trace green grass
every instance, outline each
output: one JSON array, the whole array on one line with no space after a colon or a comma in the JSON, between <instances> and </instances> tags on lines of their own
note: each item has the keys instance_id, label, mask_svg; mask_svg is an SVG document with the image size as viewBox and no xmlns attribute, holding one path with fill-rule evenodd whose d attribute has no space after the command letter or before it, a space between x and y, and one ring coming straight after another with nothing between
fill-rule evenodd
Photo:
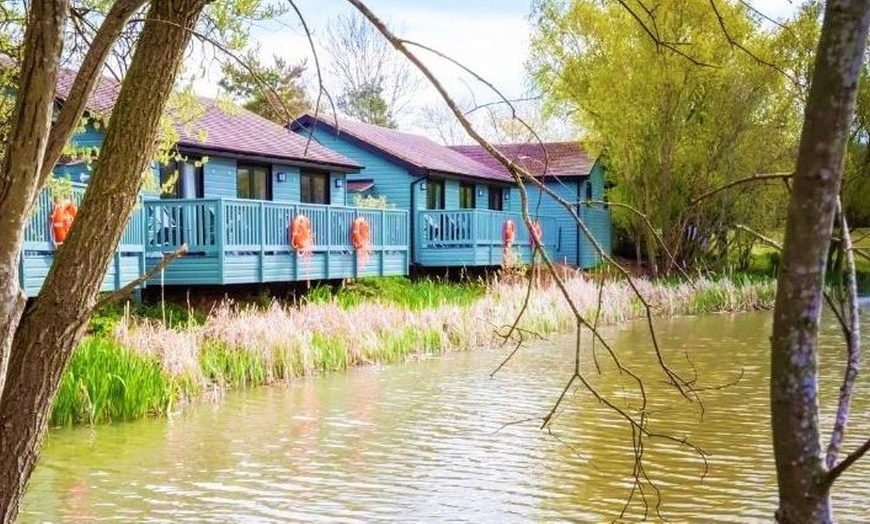
<instances>
[{"instance_id":1,"label":"green grass","mask_svg":"<svg viewBox=\"0 0 870 524\"><path fill-rule=\"evenodd\" d=\"M486 289L480 282L458 284L429 280L412 281L404 278L356 280L335 291L326 287L313 290L302 305L294 306L273 302L266 308L225 303L202 319L180 308L168 307L165 312L158 307L139 307L130 312L131 322L117 326L127 312L121 309L102 310L90 327L93 334L77 349L60 389L52 418L53 425L92 424L166 414L177 404L210 390L247 388L374 363L388 364L447 351L489 346L500 342L492 328L513 323L526 294L525 283L494 279ZM680 281L636 282L654 306L654 314L664 317L719 311L755 310L770 307L774 287L771 278L757 275L726 275L701 279L692 285ZM542 284L533 294L521 327L544 334L570 329L576 323L556 287ZM601 324L617 324L642 316L644 310L625 281L608 280L601 315ZM582 277L566 280L567 289L590 318L597 312L599 291L597 284ZM161 355L159 361L145 355Z\"/></svg>"},{"instance_id":2,"label":"green grass","mask_svg":"<svg viewBox=\"0 0 870 524\"><path fill-rule=\"evenodd\" d=\"M335 294L330 287L323 286L312 290L306 298L311 303L322 303L333 299L343 308L348 309L365 302L378 302L395 305L412 310L419 310L447 305L466 306L481 298L486 293L486 287L483 281L456 283L441 280L425 279L412 280L404 277L387 277L383 278L365 278L347 282Z\"/></svg>"},{"instance_id":3,"label":"green grass","mask_svg":"<svg viewBox=\"0 0 870 524\"><path fill-rule=\"evenodd\" d=\"M88 332L93 335L112 335L119 322L121 322L127 314L137 318L159 320L171 328L182 329L192 326L201 325L206 318L203 313L188 309L173 303L167 302L160 304L148 304L127 302L110 304L96 311L90 320Z\"/></svg>"},{"instance_id":4,"label":"green grass","mask_svg":"<svg viewBox=\"0 0 870 524\"><path fill-rule=\"evenodd\" d=\"M54 405L51 417L51 425L58 426L82 423L92 424L137 419L151 415L161 415L168 411L179 394L180 385L164 374L158 360L126 349L113 340L100 337L91 337L85 339L75 351L67 371L62 380Z\"/></svg>"}]
</instances>

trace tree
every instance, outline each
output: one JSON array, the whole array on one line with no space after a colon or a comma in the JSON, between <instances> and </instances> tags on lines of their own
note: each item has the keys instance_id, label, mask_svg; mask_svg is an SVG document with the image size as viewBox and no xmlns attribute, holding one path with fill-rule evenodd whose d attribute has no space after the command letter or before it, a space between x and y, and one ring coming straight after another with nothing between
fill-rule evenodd
<instances>
[{"instance_id":1,"label":"tree","mask_svg":"<svg viewBox=\"0 0 870 524\"><path fill-rule=\"evenodd\" d=\"M342 112L363 122L388 127L396 127L396 118L405 110L419 83L408 64L394 53L392 48L372 27L365 19L357 14L341 14L329 22L325 45L330 57L329 70L336 83L338 93L337 104Z\"/></svg>"},{"instance_id":2,"label":"tree","mask_svg":"<svg viewBox=\"0 0 870 524\"><path fill-rule=\"evenodd\" d=\"M724 264L732 225L762 219L769 221L776 217L776 195L754 187L742 195L728 192L692 205L693 199L729 180L753 174L788 170L793 157L798 118L793 102L783 95L787 81L781 74L729 43L729 38L765 52L773 47L773 39L753 22L745 6L736 2L718 2L718 12L713 11L708 0L667 0L656 5L654 23L662 42L679 42L678 50L692 53L690 59L676 52L663 52L663 48L620 2L542 0L536 5L531 72L551 108L570 111L578 128L586 130L586 145L604 158L614 185L610 199L640 210L664 239L664 248L682 263ZM660 262L670 260L662 256L653 233L638 215L615 210L615 218L639 240L655 274ZM759 214L759 209L771 211L767 218ZM727 39L721 27L727 26Z\"/></svg>"},{"instance_id":3,"label":"tree","mask_svg":"<svg viewBox=\"0 0 870 524\"><path fill-rule=\"evenodd\" d=\"M113 251L134 206L157 141L158 126L196 22L209 0L152 0L121 89L107 126L104 143L89 187L67 241L59 250L39 296L25 309L25 299L18 285L18 262L24 228L39 190L43 187L77 124L116 38L127 26L127 20L145 4L145 0L118 0L109 6L102 22L92 38L66 102L53 120L54 90L70 8L68 0L38 0L30 3L22 41L23 51L15 94L15 107L0 176L0 278L0 444L0 522L11 522L16 516L18 504L34 466L53 400L62 374L96 304L97 293Z\"/></svg>"},{"instance_id":4,"label":"tree","mask_svg":"<svg viewBox=\"0 0 870 524\"><path fill-rule=\"evenodd\" d=\"M306 69L305 62L293 65L278 56L274 57L274 65L264 65L253 52L244 59L244 67L235 62L228 62L222 67L223 77L219 82L220 87L235 101L247 109L276 123L284 125L310 108L310 103L306 96L302 82L302 77Z\"/></svg>"},{"instance_id":5,"label":"tree","mask_svg":"<svg viewBox=\"0 0 870 524\"><path fill-rule=\"evenodd\" d=\"M774 451L779 489L778 522L785 523L831 522L830 488L839 475L870 449L870 440L840 461L838 455L848 418L851 389L855 383L860 355L857 328L857 305L852 295L848 325L843 325L847 338L848 359L836 420L827 454L822 453L818 403L818 362L819 326L822 307L827 253L838 208L846 145L855 108L870 19L870 2L857 0L827 2L813 71L790 200L782 257L782 267L778 281L771 346L771 407Z\"/></svg>"},{"instance_id":6,"label":"tree","mask_svg":"<svg viewBox=\"0 0 870 524\"><path fill-rule=\"evenodd\" d=\"M397 127L383 94L383 88L376 83L368 83L349 90L341 94L337 100L338 107L342 112L363 122L384 127L393 128Z\"/></svg>"}]
</instances>

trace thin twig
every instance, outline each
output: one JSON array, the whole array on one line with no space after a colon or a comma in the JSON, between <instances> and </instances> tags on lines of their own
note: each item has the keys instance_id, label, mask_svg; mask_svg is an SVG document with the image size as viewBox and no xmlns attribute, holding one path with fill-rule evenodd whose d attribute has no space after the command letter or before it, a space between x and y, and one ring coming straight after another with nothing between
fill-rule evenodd
<instances>
[{"instance_id":1,"label":"thin twig","mask_svg":"<svg viewBox=\"0 0 870 524\"><path fill-rule=\"evenodd\" d=\"M121 288L101 298L96 304L94 308L95 310L114 302L127 298L137 288L163 270L171 263L178 258L188 253L188 244L184 244L171 253L166 254L159 263L136 279L130 282Z\"/></svg>"},{"instance_id":2,"label":"thin twig","mask_svg":"<svg viewBox=\"0 0 870 524\"><path fill-rule=\"evenodd\" d=\"M853 394L861 360L860 321L857 298L857 288L855 260L852 250L852 242L842 202L838 200L841 230L843 240L841 246L846 258L846 290L845 307L848 324L844 329L846 341L847 359L843 382L840 388L837 413L826 455L826 466L830 469L834 467L843 441L845 437Z\"/></svg>"}]
</instances>

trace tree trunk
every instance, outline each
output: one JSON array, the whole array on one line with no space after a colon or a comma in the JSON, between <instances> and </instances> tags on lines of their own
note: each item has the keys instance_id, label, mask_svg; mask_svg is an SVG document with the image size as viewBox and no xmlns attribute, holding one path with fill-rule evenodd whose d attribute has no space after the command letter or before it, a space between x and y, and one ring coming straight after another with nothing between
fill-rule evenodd
<instances>
[{"instance_id":1,"label":"tree trunk","mask_svg":"<svg viewBox=\"0 0 870 524\"><path fill-rule=\"evenodd\" d=\"M7 366L11 349L12 334L17 328L25 303L25 297L19 286L19 260L23 231L37 191L37 179L41 169L48 138L54 101L54 86L57 78L59 57L63 44L62 33L69 7L68 0L38 0L31 3L24 40L25 55L20 74L19 90L28 96L18 96L0 178L0 335L0 398L4 389Z\"/></svg>"},{"instance_id":2,"label":"tree trunk","mask_svg":"<svg viewBox=\"0 0 870 524\"><path fill-rule=\"evenodd\" d=\"M655 278L659 276L659 271L657 255L657 247L655 235L652 231L646 230L644 236L650 273L651 277Z\"/></svg>"},{"instance_id":3,"label":"tree trunk","mask_svg":"<svg viewBox=\"0 0 870 524\"><path fill-rule=\"evenodd\" d=\"M842 175L845 144L851 117L854 111L858 80L870 18L870 0L830 0L826 6L824 20L805 117L793 187L790 199L781 270L778 281L772 339L770 392L774 451L778 477L779 503L776 518L781 524L831 522L832 518L828 490L823 481L825 474L819 424L817 370L818 334L825 266Z\"/></svg>"},{"instance_id":4,"label":"tree trunk","mask_svg":"<svg viewBox=\"0 0 870 524\"><path fill-rule=\"evenodd\" d=\"M0 522L11 522L15 517L20 499L35 464L39 445L50 415L51 405L66 366L83 333L106 269L135 203L156 142L158 123L171 90L195 21L205 4L205 0L154 0L117 102L112 113L96 170L68 239L57 252L55 262L34 304L26 311L14 336L5 391L0 405Z\"/></svg>"}]
</instances>

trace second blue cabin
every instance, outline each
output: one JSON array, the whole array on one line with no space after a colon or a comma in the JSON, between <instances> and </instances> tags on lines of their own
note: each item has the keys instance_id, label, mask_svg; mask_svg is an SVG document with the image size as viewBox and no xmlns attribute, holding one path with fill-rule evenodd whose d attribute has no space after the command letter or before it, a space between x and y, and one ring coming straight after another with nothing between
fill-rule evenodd
<instances>
[{"instance_id":1,"label":"second blue cabin","mask_svg":"<svg viewBox=\"0 0 870 524\"><path fill-rule=\"evenodd\" d=\"M554 218L556 222L556 237L550 253L554 261L576 267L587 269L600 264L602 256L595 246L596 242L603 253L610 256L612 247L612 234L611 215L605 200L605 172L601 163L591 159L583 147L575 142L545 142L540 143L500 144L495 146L504 156L521 166L534 176L548 191L526 184L530 209ZM478 145L459 145L450 148L496 170L508 171L498 161ZM577 224L577 217L585 226L586 232Z\"/></svg>"},{"instance_id":2,"label":"second blue cabin","mask_svg":"<svg viewBox=\"0 0 870 524\"><path fill-rule=\"evenodd\" d=\"M420 136L342 118L335 120L316 120L310 115L304 115L291 124L291 129L365 166L361 173L348 175L348 185L356 198L370 196L386 199L387 205L410 211L412 263L427 267L472 266L496 266L512 261L527 263L531 261L532 241L520 215L520 198L511 176L502 170L494 169L465 155ZM533 217L541 225L543 243L549 248L555 246L558 230L556 219L545 214L532 212ZM505 229L509 222L514 223L516 234L509 246L505 245Z\"/></svg>"}]
</instances>

